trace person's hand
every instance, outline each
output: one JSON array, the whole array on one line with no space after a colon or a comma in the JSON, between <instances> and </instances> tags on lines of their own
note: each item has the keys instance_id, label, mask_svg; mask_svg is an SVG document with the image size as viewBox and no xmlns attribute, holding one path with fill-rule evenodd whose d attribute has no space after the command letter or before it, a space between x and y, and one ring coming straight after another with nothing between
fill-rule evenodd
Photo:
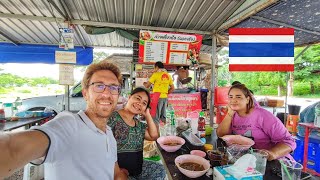
<instances>
[{"instance_id":1,"label":"person's hand","mask_svg":"<svg viewBox=\"0 0 320 180\"><path fill-rule=\"evenodd\" d=\"M120 168L121 171L128 176L129 176L129 174L128 170L124 168Z\"/></svg>"},{"instance_id":2,"label":"person's hand","mask_svg":"<svg viewBox=\"0 0 320 180\"><path fill-rule=\"evenodd\" d=\"M233 116L235 113L236 112L232 110L229 104L227 106L227 113L230 117L234 117Z\"/></svg>"},{"instance_id":3,"label":"person's hand","mask_svg":"<svg viewBox=\"0 0 320 180\"><path fill-rule=\"evenodd\" d=\"M146 110L141 114L145 117L149 115L151 116L150 112L150 108L146 108Z\"/></svg>"},{"instance_id":4,"label":"person's hand","mask_svg":"<svg viewBox=\"0 0 320 180\"><path fill-rule=\"evenodd\" d=\"M268 158L267 156L268 161L271 161L277 159L277 155L271 151L264 149L262 149L268 153Z\"/></svg>"}]
</instances>

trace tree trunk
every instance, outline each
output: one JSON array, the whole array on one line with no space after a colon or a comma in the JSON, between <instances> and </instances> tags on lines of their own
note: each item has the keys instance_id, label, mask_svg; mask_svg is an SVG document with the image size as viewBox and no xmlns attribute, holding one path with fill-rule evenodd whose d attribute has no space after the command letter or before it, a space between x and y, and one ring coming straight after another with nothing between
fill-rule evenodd
<instances>
[{"instance_id":1,"label":"tree trunk","mask_svg":"<svg viewBox=\"0 0 320 180\"><path fill-rule=\"evenodd\" d=\"M278 97L282 96L281 95L281 87L282 86L278 85Z\"/></svg>"},{"instance_id":2,"label":"tree trunk","mask_svg":"<svg viewBox=\"0 0 320 180\"><path fill-rule=\"evenodd\" d=\"M287 86L288 90L287 88L288 94L288 96L292 97L293 95L293 89L294 91L293 86L293 80L294 82L293 77L293 72L290 72L290 78L288 82L288 88Z\"/></svg>"},{"instance_id":3,"label":"tree trunk","mask_svg":"<svg viewBox=\"0 0 320 180\"><path fill-rule=\"evenodd\" d=\"M315 94L315 89L313 81L310 81L310 88L311 94Z\"/></svg>"}]
</instances>

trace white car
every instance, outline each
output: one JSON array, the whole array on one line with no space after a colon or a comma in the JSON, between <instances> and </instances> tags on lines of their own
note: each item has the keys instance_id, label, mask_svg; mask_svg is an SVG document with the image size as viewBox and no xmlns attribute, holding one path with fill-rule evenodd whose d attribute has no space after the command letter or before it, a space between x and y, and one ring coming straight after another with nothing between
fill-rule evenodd
<instances>
[{"instance_id":1,"label":"white car","mask_svg":"<svg viewBox=\"0 0 320 180\"><path fill-rule=\"evenodd\" d=\"M46 96L34 97L22 100L22 104L19 108L19 111L42 111L46 108L53 110L55 114L56 114L66 109L65 106L65 94L60 94L62 95ZM78 83L70 89L69 98L69 111L74 112L76 112L80 110L84 110L86 107L86 102L83 97L82 92L82 88L81 83ZM123 107L126 98L124 98L120 96L118 102L117 109Z\"/></svg>"}]
</instances>

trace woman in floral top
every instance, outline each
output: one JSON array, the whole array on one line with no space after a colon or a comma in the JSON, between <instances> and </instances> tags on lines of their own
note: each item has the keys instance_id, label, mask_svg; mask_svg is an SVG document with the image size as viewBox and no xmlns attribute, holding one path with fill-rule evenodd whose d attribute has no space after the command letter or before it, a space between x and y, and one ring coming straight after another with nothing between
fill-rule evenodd
<instances>
[{"instance_id":1,"label":"woman in floral top","mask_svg":"<svg viewBox=\"0 0 320 180\"><path fill-rule=\"evenodd\" d=\"M158 137L158 133L157 128L152 118L149 110L150 100L150 96L149 91L142 87L138 87L132 91L127 103L124 108L120 110L113 113L109 119L108 124L111 128L113 132L115 138L117 142L117 149L118 163L121 169L129 175L129 179L165 179L165 172L164 168L162 164L156 162L143 160L143 149L144 139L152 141L156 140ZM134 117L139 114L143 115L145 117L146 123L134 119Z\"/></svg>"}]
</instances>

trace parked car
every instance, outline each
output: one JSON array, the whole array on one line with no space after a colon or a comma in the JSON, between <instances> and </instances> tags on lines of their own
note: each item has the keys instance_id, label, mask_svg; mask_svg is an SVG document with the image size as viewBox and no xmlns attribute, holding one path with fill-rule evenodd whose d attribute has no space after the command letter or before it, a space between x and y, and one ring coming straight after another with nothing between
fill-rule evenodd
<instances>
[{"instance_id":1,"label":"parked car","mask_svg":"<svg viewBox=\"0 0 320 180\"><path fill-rule=\"evenodd\" d=\"M19 108L19 111L42 111L46 108L52 110L54 114L56 114L66 109L65 106L65 97L64 93L59 95L49 96L44 96L34 97L22 100L22 104ZM82 87L80 82L79 82L69 90L69 111L74 112L76 112L80 110L84 110L86 107L86 102L83 97L82 92ZM126 98L120 96L118 102L117 108L119 108L123 107L124 103L126 102Z\"/></svg>"}]
</instances>

